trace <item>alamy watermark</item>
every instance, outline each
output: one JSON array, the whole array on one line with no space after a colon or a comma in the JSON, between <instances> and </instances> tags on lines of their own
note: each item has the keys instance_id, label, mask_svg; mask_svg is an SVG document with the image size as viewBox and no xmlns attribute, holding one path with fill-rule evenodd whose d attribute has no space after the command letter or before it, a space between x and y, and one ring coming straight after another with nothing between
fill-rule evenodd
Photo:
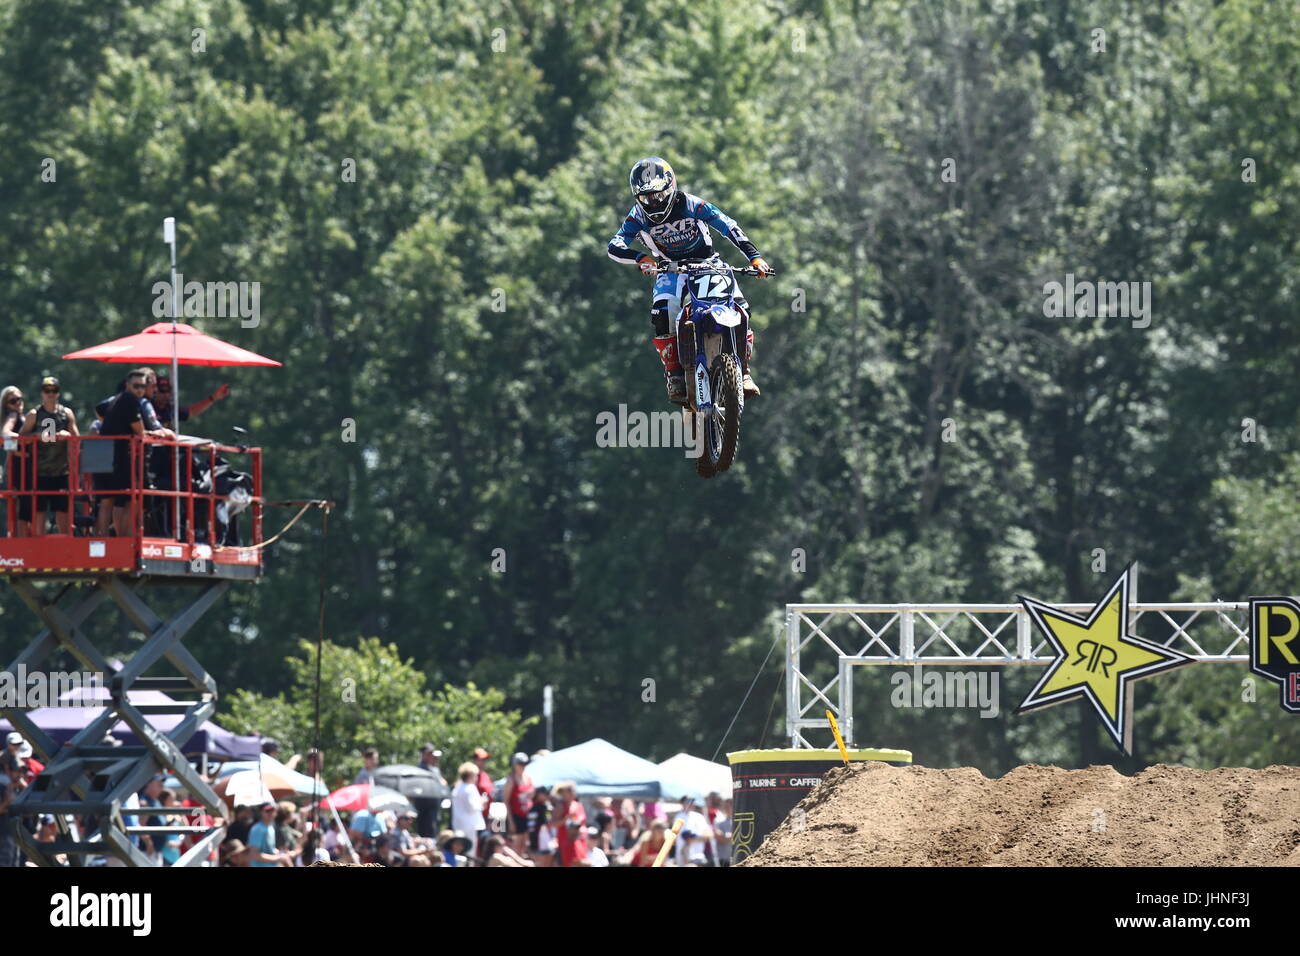
<instances>
[{"instance_id":1,"label":"alamy watermark","mask_svg":"<svg viewBox=\"0 0 1300 956\"><path fill-rule=\"evenodd\" d=\"M1044 300L1043 315L1049 318L1119 317L1132 319L1132 328L1144 329L1150 326L1152 311L1151 281L1104 281L1076 280L1074 273L1066 273L1065 282L1049 281L1043 285Z\"/></svg>"},{"instance_id":2,"label":"alamy watermark","mask_svg":"<svg viewBox=\"0 0 1300 956\"><path fill-rule=\"evenodd\" d=\"M596 415L596 443L598 447L669 448L684 448L686 458L699 458L703 452L702 429L687 429L681 412L656 411L648 413L636 410L629 412L626 404L619 404L617 412L603 411Z\"/></svg>"},{"instance_id":3,"label":"alamy watermark","mask_svg":"<svg viewBox=\"0 0 1300 956\"><path fill-rule=\"evenodd\" d=\"M980 718L996 717L999 712L1000 688L1000 674L995 671L958 671L948 668L923 672L919 663L908 670L894 672L891 676L891 704L896 708L978 708Z\"/></svg>"},{"instance_id":4,"label":"alamy watermark","mask_svg":"<svg viewBox=\"0 0 1300 956\"><path fill-rule=\"evenodd\" d=\"M27 709L49 706L71 706L104 707L104 701L98 691L104 688L102 674L95 672L29 671L25 664L19 664L15 671L0 670L0 708Z\"/></svg>"},{"instance_id":5,"label":"alamy watermark","mask_svg":"<svg viewBox=\"0 0 1300 956\"><path fill-rule=\"evenodd\" d=\"M260 323L260 282L200 282L196 280L185 282L183 273L177 273L177 283L180 306L178 318L239 318L242 328L256 328ZM173 291L171 281L161 280L153 284L151 291L155 297L152 308L155 318L172 319Z\"/></svg>"}]
</instances>

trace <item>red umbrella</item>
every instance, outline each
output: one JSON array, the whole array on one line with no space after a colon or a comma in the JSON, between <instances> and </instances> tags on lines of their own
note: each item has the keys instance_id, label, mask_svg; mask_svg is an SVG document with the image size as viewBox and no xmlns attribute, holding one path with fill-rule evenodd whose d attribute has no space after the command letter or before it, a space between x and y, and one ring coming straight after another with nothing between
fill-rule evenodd
<instances>
[{"instance_id":1,"label":"red umbrella","mask_svg":"<svg viewBox=\"0 0 1300 956\"><path fill-rule=\"evenodd\" d=\"M377 812L384 810L401 810L410 809L412 804L405 796L387 787L365 783L349 785L336 790L321 802L321 806L327 809L331 808L341 811L350 811L369 810Z\"/></svg>"},{"instance_id":2,"label":"red umbrella","mask_svg":"<svg viewBox=\"0 0 1300 956\"><path fill-rule=\"evenodd\" d=\"M369 808L371 786L367 784L355 784L340 788L329 795L321 804L324 808L345 811L357 811Z\"/></svg>"},{"instance_id":3,"label":"red umbrella","mask_svg":"<svg viewBox=\"0 0 1300 956\"><path fill-rule=\"evenodd\" d=\"M188 324L164 322L155 324L136 334L63 355L63 359L89 359L110 362L167 364L173 360L173 341L175 346L175 357L178 364L216 366L267 366L280 367L281 363L204 334Z\"/></svg>"},{"instance_id":4,"label":"red umbrella","mask_svg":"<svg viewBox=\"0 0 1300 956\"><path fill-rule=\"evenodd\" d=\"M172 428L179 431L180 388L178 365L233 366L266 366L281 367L281 363L206 335L186 323L162 322L149 326L143 332L63 355L63 359L88 359L108 362L170 364L172 369ZM179 457L172 454L173 487L179 487ZM177 498L174 505L177 511L176 534L180 535L180 502Z\"/></svg>"}]
</instances>

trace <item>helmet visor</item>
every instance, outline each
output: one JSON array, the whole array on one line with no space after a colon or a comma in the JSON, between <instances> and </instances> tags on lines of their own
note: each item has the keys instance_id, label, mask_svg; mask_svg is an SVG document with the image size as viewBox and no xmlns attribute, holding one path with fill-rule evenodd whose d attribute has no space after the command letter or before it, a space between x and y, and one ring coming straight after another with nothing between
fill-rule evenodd
<instances>
[{"instance_id":1,"label":"helmet visor","mask_svg":"<svg viewBox=\"0 0 1300 956\"><path fill-rule=\"evenodd\" d=\"M657 191L638 194L636 199L647 212L659 213L665 210L675 191L672 187Z\"/></svg>"}]
</instances>

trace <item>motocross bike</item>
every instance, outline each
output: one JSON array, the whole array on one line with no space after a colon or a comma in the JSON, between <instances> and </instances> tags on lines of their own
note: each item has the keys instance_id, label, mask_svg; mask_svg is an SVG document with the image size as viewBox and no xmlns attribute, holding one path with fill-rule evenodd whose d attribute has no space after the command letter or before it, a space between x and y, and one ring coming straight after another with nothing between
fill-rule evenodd
<instances>
[{"instance_id":1,"label":"motocross bike","mask_svg":"<svg viewBox=\"0 0 1300 956\"><path fill-rule=\"evenodd\" d=\"M753 267L736 269L716 256L707 259L661 262L656 274L678 273L686 276L681 314L676 321L677 352L686 377L687 405L683 408L685 434L702 452L696 459L696 471L701 477L709 478L730 468L737 450L741 415L744 409L744 357L750 316L737 302L736 274L760 275Z\"/></svg>"}]
</instances>

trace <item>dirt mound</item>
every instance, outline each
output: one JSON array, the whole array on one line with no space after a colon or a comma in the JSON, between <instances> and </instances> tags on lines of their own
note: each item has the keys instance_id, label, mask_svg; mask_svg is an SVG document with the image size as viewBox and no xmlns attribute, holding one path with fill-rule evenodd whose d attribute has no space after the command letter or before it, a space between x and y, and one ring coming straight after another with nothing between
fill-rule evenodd
<instances>
[{"instance_id":1,"label":"dirt mound","mask_svg":"<svg viewBox=\"0 0 1300 956\"><path fill-rule=\"evenodd\" d=\"M992 781L973 768L936 769L865 762L832 770L742 866L900 865L905 866L1157 866L1300 865L1300 767L1271 766L1263 769L1227 768L1206 771L1159 764L1129 778L1104 765L1077 771L1026 764Z\"/></svg>"}]
</instances>

